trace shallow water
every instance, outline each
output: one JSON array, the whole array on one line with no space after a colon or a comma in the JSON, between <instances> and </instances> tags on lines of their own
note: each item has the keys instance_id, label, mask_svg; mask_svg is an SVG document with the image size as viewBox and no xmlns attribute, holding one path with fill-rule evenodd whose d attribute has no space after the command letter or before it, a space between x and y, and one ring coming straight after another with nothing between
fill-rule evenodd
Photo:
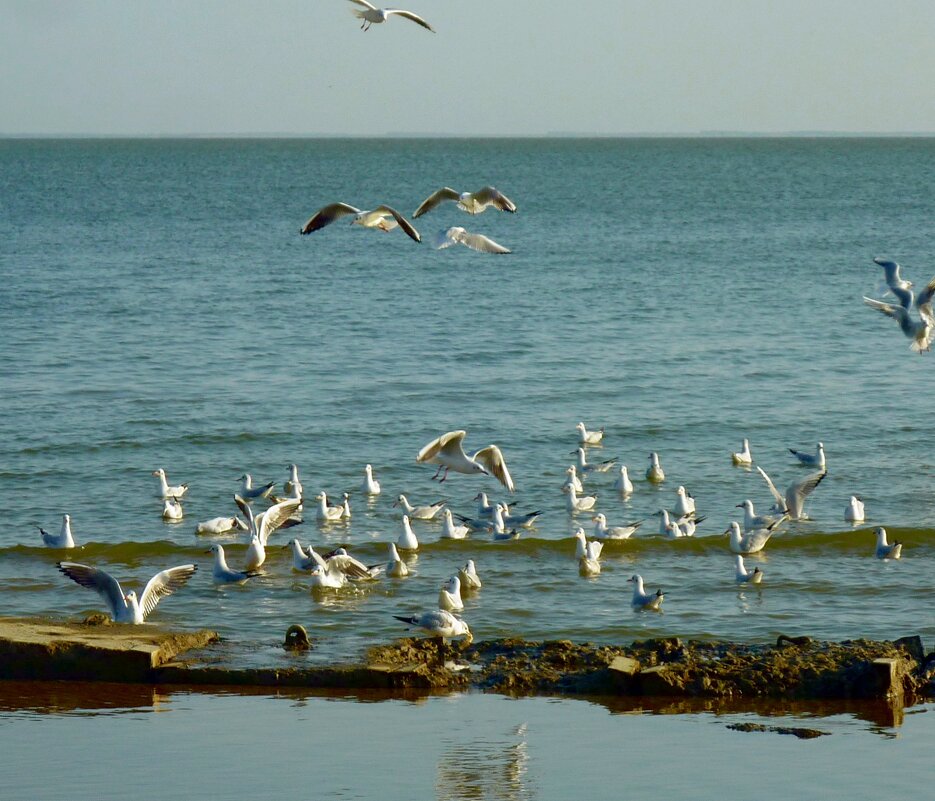
<instances>
[{"instance_id":1,"label":"shallow water","mask_svg":"<svg viewBox=\"0 0 935 801\"><path fill-rule=\"evenodd\" d=\"M929 280L932 262L930 176L935 150L932 140L443 140L160 141L156 140L0 141L0 231L0 490L8 501L0 536L0 614L79 616L99 601L54 570L63 553L40 548L36 526L56 531L68 511L81 549L66 558L102 566L138 587L156 569L191 560L203 569L186 589L162 603L151 619L165 625L217 628L237 662L290 662L277 645L289 623L305 623L319 640L310 660L349 657L403 632L392 616L434 607L439 584L469 557L476 559L485 587L466 601L465 615L477 637L515 636L618 642L657 634L764 641L781 632L826 638L935 636L935 523L930 436L933 358L913 356L895 324L860 303L881 281L873 255L897 257L916 284ZM276 546L295 536L320 547L346 542L369 564L380 560L400 529L393 498L402 490L418 503L444 496L455 510L471 514L476 491L499 492L491 480L457 475L439 487L413 457L430 438L457 427L468 429L467 445L500 444L517 484L517 509L543 509L541 525L515 543L439 542L437 524L415 524L422 545L411 578L313 596L284 551L271 550L264 576L243 587L214 588L208 577L210 540L192 535L196 521L235 511L230 498L243 471L281 484L294 461L308 492L357 490L365 462L372 463L385 491L373 504L352 493L352 523L323 529L313 522L274 536ZM631 542L607 545L600 577L578 578L570 533L590 517L568 518L560 492L578 421L607 428L606 444L589 455L626 462L638 487L625 503L611 493L608 475L587 480L611 524L648 517L687 485L707 519L693 541L668 542L652 536L654 517ZM437 228L459 223L514 248L510 257L489 257L460 248L437 252L396 232L385 235L338 224L305 238L296 232L312 210L338 199L364 207L388 201L406 214L439 185L472 188L492 181L518 203L519 213L469 217L448 206L417 220L427 240ZM807 505L814 522L791 526L754 559L767 574L762 590L737 590L723 531L747 496L763 511L771 500L757 473L729 466L743 436L780 487L804 475L785 449L827 447L829 476ZM163 524L151 471L191 484L184 523ZM667 593L664 615L632 613L626 579L636 571ZM906 545L899 563L873 559L873 526L882 524ZM865 497L869 520L856 531L842 520L851 493ZM641 480L650 450L659 451L669 479L659 488ZM235 567L245 546L223 539Z\"/></svg>"},{"instance_id":2,"label":"shallow water","mask_svg":"<svg viewBox=\"0 0 935 801\"><path fill-rule=\"evenodd\" d=\"M6 771L3 791L9 798L80 799L124 799L129 788L166 797L311 797L403 799L541 799L645 797L664 795L681 799L762 798L872 799L911 796L932 782L930 748L935 729L935 706L913 709L898 728L873 721L874 709L821 707L686 714L674 708L632 707L616 710L594 702L543 698L519 699L473 694L389 700L376 698L329 698L299 693L243 695L207 694L114 686L0 684L0 737L8 764L34 764L41 753L43 770ZM743 733L726 728L737 723L816 729L825 735L807 741L771 732Z\"/></svg>"}]
</instances>

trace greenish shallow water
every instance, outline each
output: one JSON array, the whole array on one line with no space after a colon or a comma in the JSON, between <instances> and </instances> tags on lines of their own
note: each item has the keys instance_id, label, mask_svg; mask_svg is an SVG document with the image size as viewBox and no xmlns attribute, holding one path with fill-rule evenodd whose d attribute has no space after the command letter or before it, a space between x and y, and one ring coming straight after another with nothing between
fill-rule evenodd
<instances>
[{"instance_id":1,"label":"greenish shallow water","mask_svg":"<svg viewBox=\"0 0 935 801\"><path fill-rule=\"evenodd\" d=\"M930 424L935 361L912 355L895 324L861 305L881 280L873 255L896 257L918 285L935 271L931 236L933 140L602 140L0 141L0 477L6 504L0 536L0 614L76 616L99 606L96 598L56 573L62 553L39 548L37 525L53 531L67 511L83 549L67 557L104 567L136 587L158 568L193 560L203 569L185 590L161 604L152 620L169 626L218 628L234 662L285 663L278 644L287 625L303 622L320 641L310 659L348 658L403 633L392 616L434 607L440 582L471 556L485 581L464 612L477 637L514 636L618 642L657 634L764 641L782 632L827 638L935 636L935 508ZM322 530L311 520L289 533L319 547L348 542L366 562L379 561L401 525L392 501L401 490L418 502L445 496L456 511L470 513L476 491L498 492L490 481L457 475L440 488L413 459L421 446L442 431L464 427L471 445L500 444L516 481L518 509L543 509L541 525L515 543L439 542L437 524L416 525L422 543L412 578L313 596L283 551L271 551L264 576L244 587L213 587L206 541L193 535L195 521L230 513L239 474L283 482L289 462L298 463L307 492L357 490L364 463L372 463L385 493L372 503L352 494L353 521ZM627 463L638 487L626 503L614 496L606 475L587 481L611 523L646 517L675 500L675 486L687 485L707 519L694 541L668 542L648 535L606 547L602 575L581 580L572 557L572 520L559 491L579 421L608 428L605 447L590 454ZM296 232L309 213L338 199L364 207L387 201L407 213L440 184L470 189L491 181L516 200L520 213L469 217L449 206L418 220L426 239L438 228L459 223L514 248L507 258L416 245L398 232L385 235L337 224L306 238ZM788 527L756 562L767 574L762 590L737 591L723 531L747 496L763 509L770 499L757 473L730 467L728 454L749 436L756 458L782 487L804 474L785 450L825 442L830 473L807 506L814 522ZM151 471L160 466L192 487L182 524L163 523ZM668 593L663 615L633 614L626 579L636 571ZM874 560L872 526L883 524L906 545L900 563ZM651 449L660 452L669 480L659 488L641 480ZM856 530L842 520L851 493L866 498L869 520ZM236 566L243 542L224 540Z\"/></svg>"}]
</instances>

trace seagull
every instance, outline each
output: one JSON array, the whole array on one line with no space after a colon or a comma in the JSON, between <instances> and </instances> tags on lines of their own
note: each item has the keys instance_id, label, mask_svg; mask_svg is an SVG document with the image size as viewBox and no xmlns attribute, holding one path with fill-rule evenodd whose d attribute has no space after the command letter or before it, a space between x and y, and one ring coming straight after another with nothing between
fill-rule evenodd
<instances>
[{"instance_id":1,"label":"seagull","mask_svg":"<svg viewBox=\"0 0 935 801\"><path fill-rule=\"evenodd\" d=\"M446 639L463 636L467 642L471 642L473 637L468 626L465 622L448 611L439 609L408 617L393 616L398 620L421 629L431 636Z\"/></svg>"},{"instance_id":2,"label":"seagull","mask_svg":"<svg viewBox=\"0 0 935 801\"><path fill-rule=\"evenodd\" d=\"M293 569L300 572L308 572L315 568L318 564L317 560L306 552L297 538L293 538L286 547L290 548L293 558Z\"/></svg>"},{"instance_id":3,"label":"seagull","mask_svg":"<svg viewBox=\"0 0 935 801\"><path fill-rule=\"evenodd\" d=\"M658 455L655 451L649 454L650 465L646 472L646 476L647 480L653 483L662 483L665 479L665 475L660 463Z\"/></svg>"},{"instance_id":4,"label":"seagull","mask_svg":"<svg viewBox=\"0 0 935 801\"><path fill-rule=\"evenodd\" d=\"M493 516L495 504L491 504L487 495L485 492L480 492L472 499L478 503L477 518L488 518Z\"/></svg>"},{"instance_id":5,"label":"seagull","mask_svg":"<svg viewBox=\"0 0 935 801\"><path fill-rule=\"evenodd\" d=\"M607 539L623 540L632 536L639 528L642 524L642 520L625 526L607 526L605 514L601 513L592 518L596 525L592 536L596 539L602 540Z\"/></svg>"},{"instance_id":6,"label":"seagull","mask_svg":"<svg viewBox=\"0 0 935 801\"><path fill-rule=\"evenodd\" d=\"M571 452L577 455L577 470L583 477L591 472L607 472L616 465L617 461L616 459L605 460L598 463L588 463L584 449L580 447Z\"/></svg>"},{"instance_id":7,"label":"seagull","mask_svg":"<svg viewBox=\"0 0 935 801\"><path fill-rule=\"evenodd\" d=\"M159 468L151 474L158 477L160 481L160 497L164 499L168 497L172 497L181 498L188 490L188 484L177 485L173 486L168 484L165 472L163 468Z\"/></svg>"},{"instance_id":8,"label":"seagull","mask_svg":"<svg viewBox=\"0 0 935 801\"><path fill-rule=\"evenodd\" d=\"M626 582L634 584L633 592L631 604L635 610L644 610L661 611L661 605L664 599L664 595L661 590L657 590L655 594L647 594L644 589L644 585L643 578L638 574L634 574Z\"/></svg>"},{"instance_id":9,"label":"seagull","mask_svg":"<svg viewBox=\"0 0 935 801\"><path fill-rule=\"evenodd\" d=\"M673 511L677 515L682 517L694 514L696 510L694 498L686 490L682 485L677 488L677 500Z\"/></svg>"},{"instance_id":10,"label":"seagull","mask_svg":"<svg viewBox=\"0 0 935 801\"><path fill-rule=\"evenodd\" d=\"M628 468L624 465L620 465L620 472L614 484L614 489L622 496L627 496L633 493L633 485L628 475Z\"/></svg>"},{"instance_id":11,"label":"seagull","mask_svg":"<svg viewBox=\"0 0 935 801\"><path fill-rule=\"evenodd\" d=\"M749 441L745 438L743 441L743 446L741 451L731 453L732 464L735 466L752 466L752 455L750 450Z\"/></svg>"},{"instance_id":12,"label":"seagull","mask_svg":"<svg viewBox=\"0 0 935 801\"><path fill-rule=\"evenodd\" d=\"M601 571L601 567L599 559L601 551L602 543L596 541L592 541L586 544L584 555L578 559L578 564L579 574L586 577L597 576Z\"/></svg>"},{"instance_id":13,"label":"seagull","mask_svg":"<svg viewBox=\"0 0 935 801\"><path fill-rule=\"evenodd\" d=\"M379 495L381 491L380 483L373 476L372 467L370 464L366 464L364 470L364 480L361 487L361 491L363 494L372 496Z\"/></svg>"},{"instance_id":14,"label":"seagull","mask_svg":"<svg viewBox=\"0 0 935 801\"><path fill-rule=\"evenodd\" d=\"M438 601L439 608L451 612L464 610L464 605L461 596L461 582L459 576L450 576L449 580L440 589Z\"/></svg>"},{"instance_id":15,"label":"seagull","mask_svg":"<svg viewBox=\"0 0 935 801\"><path fill-rule=\"evenodd\" d=\"M251 537L255 535L259 538L261 545L265 548L271 535L280 528L286 527L294 514L302 506L302 500L298 497L285 499L271 506L266 510L255 516L248 504L244 504L245 513L248 521L248 531Z\"/></svg>"},{"instance_id":16,"label":"seagull","mask_svg":"<svg viewBox=\"0 0 935 801\"><path fill-rule=\"evenodd\" d=\"M372 210L361 210L347 204L339 202L322 207L308 220L300 230L301 234L306 235L325 227L336 219L348 215L355 215L351 223L367 228L374 228L387 232L399 227L412 239L417 242L421 242L421 237L418 231L397 211L386 205L381 205Z\"/></svg>"},{"instance_id":17,"label":"seagull","mask_svg":"<svg viewBox=\"0 0 935 801\"><path fill-rule=\"evenodd\" d=\"M816 448L815 454L806 453L790 448L787 450L803 465L811 467L816 467L821 469L825 468L825 456L822 442L818 442Z\"/></svg>"},{"instance_id":18,"label":"seagull","mask_svg":"<svg viewBox=\"0 0 935 801\"><path fill-rule=\"evenodd\" d=\"M570 488L572 488L579 493L583 492L583 485L577 474L577 469L573 464L566 469L568 477L562 486L562 491L565 492Z\"/></svg>"},{"instance_id":19,"label":"seagull","mask_svg":"<svg viewBox=\"0 0 935 801\"><path fill-rule=\"evenodd\" d=\"M516 527L531 528L534 526L537 519L543 513L539 510L526 513L510 514L509 505L501 502L500 506L504 524L507 526Z\"/></svg>"},{"instance_id":20,"label":"seagull","mask_svg":"<svg viewBox=\"0 0 935 801\"><path fill-rule=\"evenodd\" d=\"M225 583L240 583L245 581L249 578L259 575L256 571L239 571L233 570L227 565L224 549L220 544L213 544L210 549L214 556L214 562L212 574L213 581L218 584Z\"/></svg>"},{"instance_id":21,"label":"seagull","mask_svg":"<svg viewBox=\"0 0 935 801\"><path fill-rule=\"evenodd\" d=\"M935 333L935 320L931 314L927 314L920 309L920 318L916 320L911 318L908 310L902 306L887 303L863 296L863 300L865 304L897 320L904 335L911 340L910 349L914 352L921 353L929 350ZM932 285L934 290L935 278ZM926 306L931 309L930 303Z\"/></svg>"},{"instance_id":22,"label":"seagull","mask_svg":"<svg viewBox=\"0 0 935 801\"><path fill-rule=\"evenodd\" d=\"M483 586L480 578L476 571L476 567L473 560L469 558L463 568L459 569L458 576L460 578L462 587L464 591L473 591L478 590Z\"/></svg>"},{"instance_id":23,"label":"seagull","mask_svg":"<svg viewBox=\"0 0 935 801\"><path fill-rule=\"evenodd\" d=\"M321 491L314 499L319 502L316 511L316 519L323 523L339 521L344 515L344 509L343 504L340 506L332 506L327 503L327 494Z\"/></svg>"},{"instance_id":24,"label":"seagull","mask_svg":"<svg viewBox=\"0 0 935 801\"><path fill-rule=\"evenodd\" d=\"M594 445L602 443L605 431L603 427L597 430L589 431L583 422L579 422L576 426L579 436L579 442L584 445Z\"/></svg>"},{"instance_id":25,"label":"seagull","mask_svg":"<svg viewBox=\"0 0 935 801\"><path fill-rule=\"evenodd\" d=\"M454 525L452 514L449 509L445 509L442 529L441 538L446 539L464 539L469 532L468 526L463 524Z\"/></svg>"},{"instance_id":26,"label":"seagull","mask_svg":"<svg viewBox=\"0 0 935 801\"><path fill-rule=\"evenodd\" d=\"M421 449L416 458L417 463L427 463L438 464L439 468L433 478L437 477L444 467L445 474L439 481L444 481L447 477L449 469L459 473L472 474L478 473L492 475L512 493L515 488L501 451L496 445L490 445L469 456L463 451L463 441L466 434L464 429L448 432L433 440Z\"/></svg>"},{"instance_id":27,"label":"seagull","mask_svg":"<svg viewBox=\"0 0 935 801\"><path fill-rule=\"evenodd\" d=\"M239 496L249 503L258 498L268 498L275 486L275 482L271 482L259 487L254 487L252 477L249 473L245 473L236 480L243 482Z\"/></svg>"},{"instance_id":28,"label":"seagull","mask_svg":"<svg viewBox=\"0 0 935 801\"><path fill-rule=\"evenodd\" d=\"M392 578L402 578L409 575L409 568L399 555L395 542L388 542L388 554L389 560L386 567L386 575Z\"/></svg>"},{"instance_id":29,"label":"seagull","mask_svg":"<svg viewBox=\"0 0 935 801\"><path fill-rule=\"evenodd\" d=\"M449 187L444 187L431 195L417 208L413 215L414 219L432 210L442 203L448 201L455 201L460 209L473 215L480 213L491 207L501 211L506 211L512 213L516 212L516 206L512 201L492 186L486 186L475 192L466 192L460 193Z\"/></svg>"},{"instance_id":30,"label":"seagull","mask_svg":"<svg viewBox=\"0 0 935 801\"><path fill-rule=\"evenodd\" d=\"M744 508L744 519L743 528L744 532L765 528L780 519L782 516L756 515L755 512L753 502L748 499L742 503L737 505L736 508Z\"/></svg>"},{"instance_id":31,"label":"seagull","mask_svg":"<svg viewBox=\"0 0 935 801\"><path fill-rule=\"evenodd\" d=\"M792 484L787 488L784 495L780 494L769 477L761 467L757 466L757 470L766 482L775 500L773 511L787 515L790 520L796 521L810 519L804 512L804 503L806 499L828 474L826 470L811 474L802 480Z\"/></svg>"},{"instance_id":32,"label":"seagull","mask_svg":"<svg viewBox=\"0 0 935 801\"><path fill-rule=\"evenodd\" d=\"M355 581L376 579L384 568L383 564L368 566L348 553L345 547L339 547L324 558L324 562L329 568L340 570L350 579ZM309 547L309 555L316 559L321 557Z\"/></svg>"},{"instance_id":33,"label":"seagull","mask_svg":"<svg viewBox=\"0 0 935 801\"><path fill-rule=\"evenodd\" d=\"M296 464L291 464L287 467L290 472L290 479L286 481L283 487L286 494L295 497L301 497L303 493L303 487L298 476L298 468Z\"/></svg>"},{"instance_id":34,"label":"seagull","mask_svg":"<svg viewBox=\"0 0 935 801\"><path fill-rule=\"evenodd\" d=\"M594 508L597 499L597 495L591 496L582 496L579 498L573 487L568 489L566 496L566 509L571 514L578 512L588 511Z\"/></svg>"},{"instance_id":35,"label":"seagull","mask_svg":"<svg viewBox=\"0 0 935 801\"><path fill-rule=\"evenodd\" d=\"M183 519L184 513L180 500L175 497L164 498L164 505L162 515L163 519L167 521L179 521Z\"/></svg>"},{"instance_id":36,"label":"seagull","mask_svg":"<svg viewBox=\"0 0 935 801\"><path fill-rule=\"evenodd\" d=\"M446 501L438 501L428 505L415 507L411 504L405 495L400 494L392 507L401 506L409 520L431 520L435 518L441 510L445 507Z\"/></svg>"},{"instance_id":37,"label":"seagull","mask_svg":"<svg viewBox=\"0 0 935 801\"><path fill-rule=\"evenodd\" d=\"M864 522L865 518L865 504L859 496L851 495L849 501L848 506L845 508L844 515L846 521L854 523Z\"/></svg>"},{"instance_id":38,"label":"seagull","mask_svg":"<svg viewBox=\"0 0 935 801\"><path fill-rule=\"evenodd\" d=\"M913 295L911 290L913 283L904 279L900 275L900 265L892 260L876 256L873 261L884 269L885 288L894 295L902 306L908 311L912 307Z\"/></svg>"},{"instance_id":39,"label":"seagull","mask_svg":"<svg viewBox=\"0 0 935 801\"><path fill-rule=\"evenodd\" d=\"M761 551L784 518L781 518L765 528L755 530L741 535L740 524L733 520L725 533L730 535L730 549L737 554L749 554Z\"/></svg>"},{"instance_id":40,"label":"seagull","mask_svg":"<svg viewBox=\"0 0 935 801\"><path fill-rule=\"evenodd\" d=\"M266 555L265 546L258 535L254 533L251 537L244 558L244 570L247 572L255 572L262 566L266 559Z\"/></svg>"},{"instance_id":41,"label":"seagull","mask_svg":"<svg viewBox=\"0 0 935 801\"><path fill-rule=\"evenodd\" d=\"M457 519L459 522L467 527L470 533L485 531L493 531L495 524L493 519L488 519L470 518L456 513L452 516ZM502 511L501 516L502 519Z\"/></svg>"},{"instance_id":42,"label":"seagull","mask_svg":"<svg viewBox=\"0 0 935 801\"><path fill-rule=\"evenodd\" d=\"M875 556L880 559L900 559L901 553L902 543L895 541L890 545L887 541L887 533L884 527L879 527L875 529L876 541Z\"/></svg>"},{"instance_id":43,"label":"seagull","mask_svg":"<svg viewBox=\"0 0 935 801\"><path fill-rule=\"evenodd\" d=\"M403 531L397 539L396 544L399 549L413 551L418 550L419 546L418 540L415 534L412 530L408 516L404 515L402 518Z\"/></svg>"},{"instance_id":44,"label":"seagull","mask_svg":"<svg viewBox=\"0 0 935 801\"><path fill-rule=\"evenodd\" d=\"M399 9L388 9L378 8L363 0L349 0L364 8L351 10L356 17L363 20L361 30L369 30L372 24L385 22L390 15L397 15L412 21L434 33L434 29L423 19L410 11Z\"/></svg>"},{"instance_id":45,"label":"seagull","mask_svg":"<svg viewBox=\"0 0 935 801\"><path fill-rule=\"evenodd\" d=\"M762 581L763 573L758 566L752 571L748 571L744 564L743 556L738 553L735 557L735 583L740 584L748 583L759 585Z\"/></svg>"},{"instance_id":46,"label":"seagull","mask_svg":"<svg viewBox=\"0 0 935 801\"><path fill-rule=\"evenodd\" d=\"M68 549L77 547L71 531L71 522L70 515L64 514L60 533L58 536L50 534L40 527L39 532L45 546L51 548L61 548Z\"/></svg>"},{"instance_id":47,"label":"seagull","mask_svg":"<svg viewBox=\"0 0 935 801\"><path fill-rule=\"evenodd\" d=\"M438 232L434 237L433 246L436 250L445 249L455 244L461 244L475 251L496 254L508 254L512 251L482 234L468 232L464 227L454 226Z\"/></svg>"},{"instance_id":48,"label":"seagull","mask_svg":"<svg viewBox=\"0 0 935 801\"><path fill-rule=\"evenodd\" d=\"M679 516L674 519L672 519L667 509L660 509L654 515L660 517L660 523L659 534L673 538L691 536L694 534L696 524L701 522L706 518L701 518L695 520L689 516ZM690 528L691 533L688 532Z\"/></svg>"},{"instance_id":49,"label":"seagull","mask_svg":"<svg viewBox=\"0 0 935 801\"><path fill-rule=\"evenodd\" d=\"M348 580L346 575L340 570L336 568L331 568L327 565L323 566L319 564L314 567L308 574L312 590L331 589L341 589L347 586Z\"/></svg>"},{"instance_id":50,"label":"seagull","mask_svg":"<svg viewBox=\"0 0 935 801\"><path fill-rule=\"evenodd\" d=\"M135 592L124 593L118 581L108 573L102 570L73 562L58 562L58 570L82 586L95 591L106 601L113 620L118 623L142 624L147 616L152 613L159 601L184 586L197 570L197 566L193 564L180 565L159 572L149 580L138 599Z\"/></svg>"},{"instance_id":51,"label":"seagull","mask_svg":"<svg viewBox=\"0 0 935 801\"><path fill-rule=\"evenodd\" d=\"M340 519L345 520L350 520L352 516L349 500L349 493L343 492L342 514Z\"/></svg>"},{"instance_id":52,"label":"seagull","mask_svg":"<svg viewBox=\"0 0 935 801\"><path fill-rule=\"evenodd\" d=\"M220 535L228 533L235 530L248 530L248 525L235 515L230 517L216 517L206 521L197 524L195 533L199 535Z\"/></svg>"}]
</instances>

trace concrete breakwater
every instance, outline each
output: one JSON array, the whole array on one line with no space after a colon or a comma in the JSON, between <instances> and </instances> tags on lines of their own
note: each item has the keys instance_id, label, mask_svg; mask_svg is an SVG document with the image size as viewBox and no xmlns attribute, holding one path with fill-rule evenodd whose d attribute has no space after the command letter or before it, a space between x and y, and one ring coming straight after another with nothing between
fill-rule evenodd
<instances>
[{"instance_id":1,"label":"concrete breakwater","mask_svg":"<svg viewBox=\"0 0 935 801\"><path fill-rule=\"evenodd\" d=\"M148 627L62 623L0 618L0 679L90 680L211 686L275 686L308 688L453 691L470 689L519 695L548 694L682 697L686 698L883 699L896 706L906 706L935 694L935 654L926 654L920 637L905 637L895 641L854 640L836 643L781 636L775 645L680 640L669 638L638 641L626 646L598 646L561 641L531 642L519 639L488 640L467 644L409 637L372 648L359 663L333 666L304 665L300 651L289 668L252 668L218 667L197 653L219 639L213 631L167 632ZM286 644L294 645L294 630Z\"/></svg>"}]
</instances>

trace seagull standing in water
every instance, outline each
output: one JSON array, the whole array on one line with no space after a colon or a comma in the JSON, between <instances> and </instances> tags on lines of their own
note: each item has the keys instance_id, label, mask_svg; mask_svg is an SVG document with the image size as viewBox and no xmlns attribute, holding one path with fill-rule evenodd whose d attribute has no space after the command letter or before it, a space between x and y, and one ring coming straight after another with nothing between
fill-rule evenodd
<instances>
[{"instance_id":1,"label":"seagull standing in water","mask_svg":"<svg viewBox=\"0 0 935 801\"><path fill-rule=\"evenodd\" d=\"M64 513L61 530L59 535L52 535L40 527L39 532L45 546L51 548L56 548L69 549L77 547L71 530L71 524L70 515Z\"/></svg>"},{"instance_id":2,"label":"seagull standing in water","mask_svg":"<svg viewBox=\"0 0 935 801\"><path fill-rule=\"evenodd\" d=\"M427 463L440 465L433 479L444 469L444 474L439 481L445 481L450 470L461 473L492 475L512 493L516 489L501 451L494 443L468 456L463 449L463 441L466 434L464 429L448 432L433 440L420 450L416 458L417 463Z\"/></svg>"},{"instance_id":3,"label":"seagull standing in water","mask_svg":"<svg viewBox=\"0 0 935 801\"><path fill-rule=\"evenodd\" d=\"M492 186L486 186L473 193L469 192L460 193L449 187L444 187L431 195L417 208L413 215L414 219L432 210L442 203L448 201L454 201L461 210L473 215L483 212L488 208L494 208L498 210L512 213L516 212L516 205L508 198Z\"/></svg>"},{"instance_id":4,"label":"seagull standing in water","mask_svg":"<svg viewBox=\"0 0 935 801\"><path fill-rule=\"evenodd\" d=\"M138 599L134 591L124 594L118 581L108 573L102 570L73 562L60 562L57 569L80 585L98 593L106 602L115 623L142 624L147 616L152 613L159 601L184 586L197 570L197 566L193 564L180 565L159 572L149 580Z\"/></svg>"}]
</instances>

